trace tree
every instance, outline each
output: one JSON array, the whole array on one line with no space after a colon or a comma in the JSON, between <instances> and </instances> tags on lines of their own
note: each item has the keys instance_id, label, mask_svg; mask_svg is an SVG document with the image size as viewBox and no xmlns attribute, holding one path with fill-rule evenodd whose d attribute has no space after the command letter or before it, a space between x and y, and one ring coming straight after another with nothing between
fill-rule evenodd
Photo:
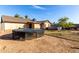
<instances>
[{"instance_id":1,"label":"tree","mask_svg":"<svg viewBox=\"0 0 79 59\"><path fill-rule=\"evenodd\" d=\"M68 22L70 23L67 23L67 27L74 27L75 26L72 22Z\"/></svg>"},{"instance_id":2,"label":"tree","mask_svg":"<svg viewBox=\"0 0 79 59\"><path fill-rule=\"evenodd\" d=\"M27 17L29 16L25 15L25 19L29 18Z\"/></svg>"},{"instance_id":3,"label":"tree","mask_svg":"<svg viewBox=\"0 0 79 59\"><path fill-rule=\"evenodd\" d=\"M74 27L74 24L72 22L68 22L69 18L67 17L62 17L64 18L60 18L58 21L58 26L63 27L61 28L65 28Z\"/></svg>"},{"instance_id":4,"label":"tree","mask_svg":"<svg viewBox=\"0 0 79 59\"><path fill-rule=\"evenodd\" d=\"M32 21L36 21L35 17L34 19L33 17Z\"/></svg>"},{"instance_id":5,"label":"tree","mask_svg":"<svg viewBox=\"0 0 79 59\"><path fill-rule=\"evenodd\" d=\"M52 26L56 26L57 28L58 24L54 22L53 22Z\"/></svg>"},{"instance_id":6,"label":"tree","mask_svg":"<svg viewBox=\"0 0 79 59\"><path fill-rule=\"evenodd\" d=\"M67 17L62 17L64 18L60 18L58 21L61 23L65 23L70 19Z\"/></svg>"},{"instance_id":7,"label":"tree","mask_svg":"<svg viewBox=\"0 0 79 59\"><path fill-rule=\"evenodd\" d=\"M19 18L21 16L19 14L15 14L15 16L13 17Z\"/></svg>"}]
</instances>

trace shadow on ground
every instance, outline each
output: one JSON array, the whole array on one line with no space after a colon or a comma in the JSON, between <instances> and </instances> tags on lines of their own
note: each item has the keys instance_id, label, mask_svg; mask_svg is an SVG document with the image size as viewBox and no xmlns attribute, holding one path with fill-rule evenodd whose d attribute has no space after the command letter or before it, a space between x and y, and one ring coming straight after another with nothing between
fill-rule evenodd
<instances>
[{"instance_id":1,"label":"shadow on ground","mask_svg":"<svg viewBox=\"0 0 79 59\"><path fill-rule=\"evenodd\" d=\"M12 33L8 33L10 34L1 35L0 38L1 39L8 40L12 40Z\"/></svg>"}]
</instances>

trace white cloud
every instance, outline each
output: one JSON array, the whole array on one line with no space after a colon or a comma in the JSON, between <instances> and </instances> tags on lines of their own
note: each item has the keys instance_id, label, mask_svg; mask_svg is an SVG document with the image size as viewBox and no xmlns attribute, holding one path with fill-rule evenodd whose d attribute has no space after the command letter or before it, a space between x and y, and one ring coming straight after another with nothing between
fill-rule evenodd
<instances>
[{"instance_id":1,"label":"white cloud","mask_svg":"<svg viewBox=\"0 0 79 59\"><path fill-rule=\"evenodd\" d=\"M42 7L36 5L32 5L33 7L38 9L45 10L45 9L46 8Z\"/></svg>"}]
</instances>

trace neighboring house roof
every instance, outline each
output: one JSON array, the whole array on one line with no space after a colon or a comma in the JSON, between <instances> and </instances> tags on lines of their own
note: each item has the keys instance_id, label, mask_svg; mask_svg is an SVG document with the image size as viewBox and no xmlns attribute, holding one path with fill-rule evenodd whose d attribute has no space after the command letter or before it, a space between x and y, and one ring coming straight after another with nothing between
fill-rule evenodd
<instances>
[{"instance_id":1,"label":"neighboring house roof","mask_svg":"<svg viewBox=\"0 0 79 59\"><path fill-rule=\"evenodd\" d=\"M52 26L52 24L49 20L46 20L42 21L36 21L40 23L49 22Z\"/></svg>"},{"instance_id":2,"label":"neighboring house roof","mask_svg":"<svg viewBox=\"0 0 79 59\"><path fill-rule=\"evenodd\" d=\"M79 24L75 24L74 23L75 27L79 28Z\"/></svg>"},{"instance_id":3,"label":"neighboring house roof","mask_svg":"<svg viewBox=\"0 0 79 59\"><path fill-rule=\"evenodd\" d=\"M31 22L30 19L24 19L20 17L18 18L10 16L2 16L1 18L1 22L5 22L3 23L7 22L12 23L24 23Z\"/></svg>"}]
</instances>

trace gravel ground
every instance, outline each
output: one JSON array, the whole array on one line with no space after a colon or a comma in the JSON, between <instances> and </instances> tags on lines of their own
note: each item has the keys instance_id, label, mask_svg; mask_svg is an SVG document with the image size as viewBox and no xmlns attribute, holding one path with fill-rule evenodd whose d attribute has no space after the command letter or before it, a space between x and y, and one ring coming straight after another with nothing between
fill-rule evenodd
<instances>
[{"instance_id":1,"label":"gravel ground","mask_svg":"<svg viewBox=\"0 0 79 59\"><path fill-rule=\"evenodd\" d=\"M31 52L36 53L55 53L53 52L57 53L61 53L74 52L79 52L78 46L79 48L79 42L74 42L59 38L49 36L45 35L39 38L36 38L29 40L22 41L18 40L14 40L10 38L10 35L8 35L8 36L3 38L3 40L1 37L0 42L0 52L3 53L33 53ZM1 34L0 35L1 36L5 34L7 33L3 33Z\"/></svg>"}]
</instances>

